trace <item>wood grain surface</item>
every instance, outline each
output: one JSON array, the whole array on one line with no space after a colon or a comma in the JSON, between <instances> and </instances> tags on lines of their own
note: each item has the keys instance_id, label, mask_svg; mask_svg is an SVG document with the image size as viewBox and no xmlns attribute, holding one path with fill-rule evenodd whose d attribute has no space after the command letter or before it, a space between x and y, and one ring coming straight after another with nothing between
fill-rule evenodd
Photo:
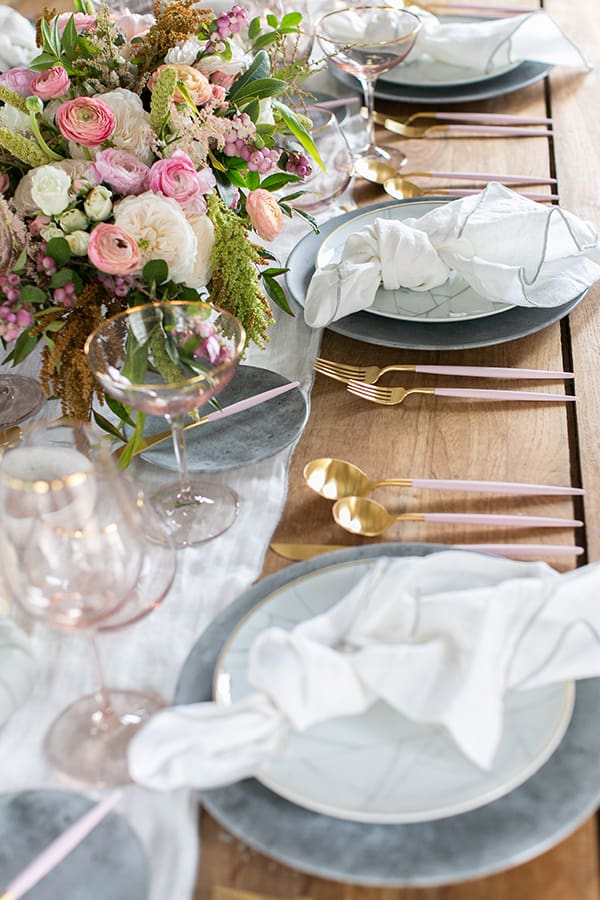
<instances>
[{"instance_id":1,"label":"wood grain surface","mask_svg":"<svg viewBox=\"0 0 600 900\"><path fill-rule=\"evenodd\" d=\"M428 362L561 369L574 367L578 402L572 405L489 403L416 396L400 407L377 407L348 394L342 385L317 375L312 393L310 418L292 459L286 505L274 540L355 545L366 541L343 532L331 519L331 504L306 489L301 472L306 463L317 456L349 458L374 478L386 476L489 479L583 485L586 490L585 504L565 498L509 498L386 489L376 495L394 511L516 512L585 517L586 525L578 535L568 530L522 531L411 523L391 527L384 537L391 540L456 542L515 541L585 544L589 561L600 560L600 393L597 386L600 363L600 290L596 287L568 319L535 335L498 346L461 352L421 353L377 348L325 331L320 355L355 364ZM510 95L456 109L554 116L555 140L534 139L399 141L409 160L406 171L428 169L494 171L557 176L562 206L600 226L600 118L598 114L600 47L600 4L595 0L546 0L545 7L597 68L588 74L561 69L544 81ZM359 888L310 877L285 867L239 843L205 813L201 823L201 858L195 900L305 900L549 900L600 900L597 823L592 818L565 841L529 863L485 879L452 886L424 889L388 890ZM363 183L355 185L356 200L361 203L383 198L382 190ZM44 5L38 0L15 0L11 5L34 17ZM269 551L263 575L278 570L288 563ZM399 383L429 385L440 383L433 376L403 376ZM391 115L407 114L416 108L387 103L377 107ZM539 390L563 390L563 384L540 384ZM531 7L531 0L510 0L514 7ZM62 9L71 8L68 0L47 4ZM498 387L527 387L532 385L498 382Z\"/></svg>"}]
</instances>

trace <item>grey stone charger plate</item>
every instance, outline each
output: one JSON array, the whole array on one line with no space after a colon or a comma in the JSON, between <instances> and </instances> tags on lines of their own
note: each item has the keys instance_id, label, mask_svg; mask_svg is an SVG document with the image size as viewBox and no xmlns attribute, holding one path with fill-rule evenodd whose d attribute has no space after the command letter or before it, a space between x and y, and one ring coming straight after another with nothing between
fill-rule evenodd
<instances>
[{"instance_id":1,"label":"grey stone charger plate","mask_svg":"<svg viewBox=\"0 0 600 900\"><path fill-rule=\"evenodd\" d=\"M551 848L572 833L600 805L600 731L596 725L600 714L600 679L578 680L573 718L562 742L547 763L530 779L508 795L478 810L441 820L411 825L372 825L349 822L314 813L286 801L253 779L200 794L200 801L215 818L237 838L282 863L312 875L357 885L382 887L437 886L486 876L525 862ZM212 700L212 679L217 658L232 629L260 601L287 582L329 565L370 557L422 555L448 549L447 545L386 543L351 548L292 565L252 587L214 621L193 648L180 674L175 696L176 705Z\"/></svg>"},{"instance_id":2,"label":"grey stone charger plate","mask_svg":"<svg viewBox=\"0 0 600 900\"><path fill-rule=\"evenodd\" d=\"M454 350L490 346L530 335L560 320L584 298L585 292L561 306L545 308L514 307L495 315L474 320L429 323L390 319L365 312L358 312L335 321L326 326L331 331L364 342L387 347L424 350ZM295 303L302 309L310 280L314 272L317 253L324 239L343 223L367 212L395 204L420 202L413 200L395 200L365 206L336 217L321 225L319 234L309 233L292 249L286 262L288 269L285 278L288 292ZM429 203L433 200L449 202L447 197L427 197L423 202Z\"/></svg>"},{"instance_id":3,"label":"grey stone charger plate","mask_svg":"<svg viewBox=\"0 0 600 900\"><path fill-rule=\"evenodd\" d=\"M185 433L189 471L218 472L241 467L269 458L292 443L302 431L308 412L306 400L299 389L295 388L258 406L219 421L207 423ZM291 380L270 370L248 365L238 367L231 381L218 397L221 408L287 383ZM141 454L142 458L159 466L176 471L177 467L171 441L167 440ZM149 416L146 420L144 434L148 435L166 430L165 418ZM200 416L214 412L213 406L206 404L199 409Z\"/></svg>"},{"instance_id":4,"label":"grey stone charger plate","mask_svg":"<svg viewBox=\"0 0 600 900\"><path fill-rule=\"evenodd\" d=\"M148 900L150 886L147 857L139 839L121 815L111 813L55 868L26 894L28 900L108 900ZM56 790L33 790L0 795L0 885L5 886L62 832L94 805L93 801L81 794Z\"/></svg>"}]
</instances>

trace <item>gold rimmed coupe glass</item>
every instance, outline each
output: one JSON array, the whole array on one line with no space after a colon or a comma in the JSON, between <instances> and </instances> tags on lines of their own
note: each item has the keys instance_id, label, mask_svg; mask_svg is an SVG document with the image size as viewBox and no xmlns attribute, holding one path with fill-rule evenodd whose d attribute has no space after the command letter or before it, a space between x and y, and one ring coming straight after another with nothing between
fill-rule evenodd
<instances>
[{"instance_id":1,"label":"gold rimmed coupe glass","mask_svg":"<svg viewBox=\"0 0 600 900\"><path fill-rule=\"evenodd\" d=\"M148 611L161 600L170 585L175 570L161 554L153 576L142 574L154 557L157 526L147 529L148 509L143 507L134 486L120 473L112 458L108 440L86 424L54 420L23 428L18 441L4 449L0 463L0 561L4 578L16 602L30 615L59 630L84 632L89 636L92 658L97 663L98 689L77 699L55 719L45 737L45 751L53 766L78 783L103 788L129 782L127 747L133 735L165 702L154 693L106 687L95 635L106 623L123 625L140 617L141 609L135 594L141 579L145 581Z\"/></svg>"},{"instance_id":2,"label":"gold rimmed coupe glass","mask_svg":"<svg viewBox=\"0 0 600 900\"><path fill-rule=\"evenodd\" d=\"M125 405L143 413L163 416L171 426L175 456L179 471L179 483L166 483L151 497L170 527L176 546L183 547L210 540L227 530L236 518L239 506L237 495L226 485L190 477L185 449L184 428L186 417L225 388L233 376L245 345L245 330L234 316L208 303L171 301L151 303L130 309L105 321L87 340L85 350L91 370L105 391Z\"/></svg>"},{"instance_id":3,"label":"gold rimmed coupe glass","mask_svg":"<svg viewBox=\"0 0 600 900\"><path fill-rule=\"evenodd\" d=\"M19 423L33 415L40 407L45 397L39 383L34 379L26 376L9 374L2 374L0 378L0 428L5 428Z\"/></svg>"},{"instance_id":4,"label":"gold rimmed coupe glass","mask_svg":"<svg viewBox=\"0 0 600 900\"><path fill-rule=\"evenodd\" d=\"M406 155L392 147L378 146L375 141L374 116L374 93L376 79L403 61L413 48L421 25L419 18L407 10L375 5L359 5L341 8L325 14L316 23L315 34L322 51L333 64L357 78L362 87L368 112L367 123L367 147L355 160L355 172L370 180L379 180L382 163L397 169L406 162Z\"/></svg>"}]
</instances>

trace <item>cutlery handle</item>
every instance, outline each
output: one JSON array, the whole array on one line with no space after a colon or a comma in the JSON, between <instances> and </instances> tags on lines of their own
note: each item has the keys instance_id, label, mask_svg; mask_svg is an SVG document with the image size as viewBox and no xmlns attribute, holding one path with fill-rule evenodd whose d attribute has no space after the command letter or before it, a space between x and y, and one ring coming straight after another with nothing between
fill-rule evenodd
<instances>
[{"instance_id":1,"label":"cutlery handle","mask_svg":"<svg viewBox=\"0 0 600 900\"><path fill-rule=\"evenodd\" d=\"M407 124L411 124L418 119L434 119L440 121L451 121L469 123L484 123L502 125L519 125L523 126L534 125L551 125L553 120L548 117L530 117L506 114L434 112L436 113L420 113L414 114L407 119Z\"/></svg>"},{"instance_id":2,"label":"cutlery handle","mask_svg":"<svg viewBox=\"0 0 600 900\"><path fill-rule=\"evenodd\" d=\"M483 400L549 401L562 401L573 402L577 398L573 395L544 393L540 392L486 389L456 388L434 388L433 392L435 396L458 397Z\"/></svg>"},{"instance_id":3,"label":"cutlery handle","mask_svg":"<svg viewBox=\"0 0 600 900\"><path fill-rule=\"evenodd\" d=\"M444 196L463 197L470 196L481 193L481 188L475 189L434 189L423 191L423 196ZM523 197L530 200L542 203L560 199L557 193L542 194L544 193L518 192Z\"/></svg>"},{"instance_id":4,"label":"cutlery handle","mask_svg":"<svg viewBox=\"0 0 600 900\"><path fill-rule=\"evenodd\" d=\"M538 137L542 136L546 137L553 136L552 130L533 130L527 126L521 127L514 127L498 125L472 124L474 125L448 124L430 125L430 132L441 131L446 134L475 134L480 135L484 133L506 137Z\"/></svg>"},{"instance_id":5,"label":"cutlery handle","mask_svg":"<svg viewBox=\"0 0 600 900\"><path fill-rule=\"evenodd\" d=\"M462 549L494 554L500 556L574 556L582 555L584 551L583 547L571 545L522 544L456 544L452 547Z\"/></svg>"},{"instance_id":6,"label":"cutlery handle","mask_svg":"<svg viewBox=\"0 0 600 900\"><path fill-rule=\"evenodd\" d=\"M523 527L577 527L583 524L580 520L569 519L557 517L550 517L518 515L490 514L446 513L424 513L422 521L434 523L445 523Z\"/></svg>"},{"instance_id":7,"label":"cutlery handle","mask_svg":"<svg viewBox=\"0 0 600 900\"><path fill-rule=\"evenodd\" d=\"M412 479L412 486L421 489L448 490L456 490L468 492L484 492L494 494L525 496L548 495L558 495L571 496L584 494L584 489L567 486L558 486L522 483L448 479L444 480L432 479Z\"/></svg>"},{"instance_id":8,"label":"cutlery handle","mask_svg":"<svg viewBox=\"0 0 600 900\"><path fill-rule=\"evenodd\" d=\"M509 175L500 173L478 172L462 172L433 171L429 172L406 172L406 178L411 179L415 177L428 177L444 179L450 179L469 180L480 182L498 181L507 185L511 184L522 185L553 185L557 183L556 178L546 177L541 177L522 175Z\"/></svg>"},{"instance_id":9,"label":"cutlery handle","mask_svg":"<svg viewBox=\"0 0 600 900\"><path fill-rule=\"evenodd\" d=\"M431 374L438 374L487 378L522 379L561 379L574 378L574 373L568 372L515 368L466 366L422 365L417 365L414 370L418 373ZM387 370L393 370L394 367L386 367Z\"/></svg>"}]
</instances>

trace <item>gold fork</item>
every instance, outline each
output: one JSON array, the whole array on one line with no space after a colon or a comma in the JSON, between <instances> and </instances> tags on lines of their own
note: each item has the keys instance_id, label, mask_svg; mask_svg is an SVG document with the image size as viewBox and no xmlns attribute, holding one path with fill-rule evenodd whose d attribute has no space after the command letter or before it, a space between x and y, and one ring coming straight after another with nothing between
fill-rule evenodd
<instances>
[{"instance_id":1,"label":"gold fork","mask_svg":"<svg viewBox=\"0 0 600 900\"><path fill-rule=\"evenodd\" d=\"M489 378L520 379L569 379L574 377L574 373L570 372L530 369L510 367L458 366L409 364L396 364L380 367L373 365L363 367L331 361L323 358L315 358L313 365L315 370L319 373L347 384L351 381L358 381L373 385L385 374L389 372L407 372Z\"/></svg>"},{"instance_id":2,"label":"gold fork","mask_svg":"<svg viewBox=\"0 0 600 900\"><path fill-rule=\"evenodd\" d=\"M424 125L411 125L375 112L374 117L375 123L382 126L387 130L408 139L450 137L467 137L475 135L482 137L553 137L553 131L548 128L532 128L527 125L493 124L467 122L459 123L440 123ZM367 109L362 107L361 114L364 118Z\"/></svg>"},{"instance_id":3,"label":"gold fork","mask_svg":"<svg viewBox=\"0 0 600 900\"><path fill-rule=\"evenodd\" d=\"M576 397L572 395L524 391L457 388L421 387L422 388L385 387L352 380L348 383L347 390L351 393L362 398L381 405L397 405L401 403L411 394L421 394L482 400L533 401L575 401Z\"/></svg>"}]
</instances>

